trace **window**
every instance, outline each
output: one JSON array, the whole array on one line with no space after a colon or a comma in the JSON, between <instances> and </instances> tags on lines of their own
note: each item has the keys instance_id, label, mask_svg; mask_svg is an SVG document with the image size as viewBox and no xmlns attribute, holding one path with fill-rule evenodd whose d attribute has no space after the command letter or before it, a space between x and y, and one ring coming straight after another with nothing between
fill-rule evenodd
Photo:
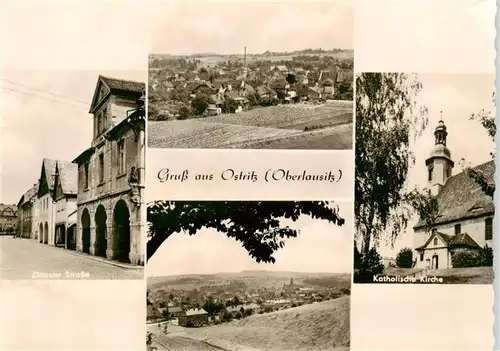
<instances>
[{"instance_id":1,"label":"window","mask_svg":"<svg viewBox=\"0 0 500 351\"><path fill-rule=\"evenodd\" d=\"M456 224L455 227L455 235L457 235L461 233L461 224Z\"/></svg>"},{"instance_id":2,"label":"window","mask_svg":"<svg viewBox=\"0 0 500 351\"><path fill-rule=\"evenodd\" d=\"M485 240L491 240L493 235L493 227L492 218L488 218L486 219L485 220Z\"/></svg>"},{"instance_id":3,"label":"window","mask_svg":"<svg viewBox=\"0 0 500 351\"><path fill-rule=\"evenodd\" d=\"M84 165L84 178L83 176L84 184L84 189L87 189L89 186L89 165L90 164L86 163Z\"/></svg>"},{"instance_id":4,"label":"window","mask_svg":"<svg viewBox=\"0 0 500 351\"><path fill-rule=\"evenodd\" d=\"M99 184L100 184L104 182L104 155L102 152L99 156L99 163L98 174Z\"/></svg>"},{"instance_id":5,"label":"window","mask_svg":"<svg viewBox=\"0 0 500 351\"><path fill-rule=\"evenodd\" d=\"M428 181L431 182L432 180L433 167L431 166L429 167L428 168Z\"/></svg>"},{"instance_id":6,"label":"window","mask_svg":"<svg viewBox=\"0 0 500 351\"><path fill-rule=\"evenodd\" d=\"M435 246L438 245L438 239L436 238L434 238L433 243Z\"/></svg>"},{"instance_id":7,"label":"window","mask_svg":"<svg viewBox=\"0 0 500 351\"><path fill-rule=\"evenodd\" d=\"M97 116L97 134L99 135L101 133L102 127L102 116L100 112Z\"/></svg>"},{"instance_id":8,"label":"window","mask_svg":"<svg viewBox=\"0 0 500 351\"><path fill-rule=\"evenodd\" d=\"M118 154L118 165L117 163L118 169L118 174L121 175L125 173L125 146L124 139L123 139L119 141L117 146Z\"/></svg>"},{"instance_id":9,"label":"window","mask_svg":"<svg viewBox=\"0 0 500 351\"><path fill-rule=\"evenodd\" d=\"M423 261L424 259L424 255L422 252L420 255L420 261Z\"/></svg>"}]
</instances>

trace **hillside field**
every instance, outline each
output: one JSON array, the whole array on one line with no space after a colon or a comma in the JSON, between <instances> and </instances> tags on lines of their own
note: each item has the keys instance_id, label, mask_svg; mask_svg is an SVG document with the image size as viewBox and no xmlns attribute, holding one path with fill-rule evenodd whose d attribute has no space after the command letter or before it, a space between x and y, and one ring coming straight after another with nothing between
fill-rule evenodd
<instances>
[{"instance_id":1,"label":"hillside field","mask_svg":"<svg viewBox=\"0 0 500 351\"><path fill-rule=\"evenodd\" d=\"M345 296L340 298L270 313L256 315L224 324L200 328L173 328L170 335L163 335L161 339L171 337L185 337L197 340L202 340L227 350L236 351L250 350L261 351L302 351L311 350L334 351L345 351L350 349L350 297Z\"/></svg>"},{"instance_id":2,"label":"hillside field","mask_svg":"<svg viewBox=\"0 0 500 351\"><path fill-rule=\"evenodd\" d=\"M148 121L148 146L154 148L206 148L279 149L352 149L353 121L353 101L339 101L316 106L302 104L298 105L276 106L259 108L234 114L223 114L217 116L184 120L164 121Z\"/></svg>"}]
</instances>

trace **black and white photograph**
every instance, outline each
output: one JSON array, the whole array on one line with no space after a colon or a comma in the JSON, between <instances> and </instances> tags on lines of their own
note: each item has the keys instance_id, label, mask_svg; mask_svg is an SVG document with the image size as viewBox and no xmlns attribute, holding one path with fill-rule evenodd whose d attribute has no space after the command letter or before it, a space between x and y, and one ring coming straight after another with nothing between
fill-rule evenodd
<instances>
[{"instance_id":1,"label":"black and white photograph","mask_svg":"<svg viewBox=\"0 0 500 351\"><path fill-rule=\"evenodd\" d=\"M353 16L352 3L343 1L320 2L174 2L164 6L159 5L151 19L148 89L148 148L242 149L305 149L352 150L353 136L353 87L354 83Z\"/></svg>"},{"instance_id":2,"label":"black and white photograph","mask_svg":"<svg viewBox=\"0 0 500 351\"><path fill-rule=\"evenodd\" d=\"M356 78L355 217L354 283L490 284L494 284L493 241L495 208L493 198L495 187L495 100L494 75L475 74L360 73Z\"/></svg>"},{"instance_id":3,"label":"black and white photograph","mask_svg":"<svg viewBox=\"0 0 500 351\"><path fill-rule=\"evenodd\" d=\"M350 307L352 256L352 201L160 201L148 202L147 283L147 350L206 350L291 351L320 350L350 350Z\"/></svg>"},{"instance_id":4,"label":"black and white photograph","mask_svg":"<svg viewBox=\"0 0 500 351\"><path fill-rule=\"evenodd\" d=\"M39 70L14 70L4 70L2 77L3 116L2 203L0 207L0 226L1 279L144 279L144 247L146 208L144 201L145 153L145 71Z\"/></svg>"}]
</instances>

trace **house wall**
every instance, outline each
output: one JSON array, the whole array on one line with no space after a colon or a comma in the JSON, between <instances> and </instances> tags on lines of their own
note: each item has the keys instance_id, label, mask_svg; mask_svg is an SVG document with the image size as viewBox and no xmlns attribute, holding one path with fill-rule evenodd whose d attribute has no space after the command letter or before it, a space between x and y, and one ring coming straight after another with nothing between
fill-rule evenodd
<instances>
[{"instance_id":1,"label":"house wall","mask_svg":"<svg viewBox=\"0 0 500 351\"><path fill-rule=\"evenodd\" d=\"M55 245L55 205L49 192L38 199L38 211L39 209L37 227L38 229L41 223L43 228L45 228L45 223L49 224L48 225L48 245Z\"/></svg>"},{"instance_id":2,"label":"house wall","mask_svg":"<svg viewBox=\"0 0 500 351\"><path fill-rule=\"evenodd\" d=\"M55 223L57 224L62 223L66 223L68 220L69 214L77 209L77 197L63 197L56 201L55 206L56 207L55 212Z\"/></svg>"},{"instance_id":3,"label":"house wall","mask_svg":"<svg viewBox=\"0 0 500 351\"><path fill-rule=\"evenodd\" d=\"M495 218L491 215L489 216L483 216L475 218L438 225L434 227L439 232L449 235L455 235L455 224L461 224L461 233L467 233L479 246L483 247L486 245L493 248L493 240L485 240L485 220L488 218ZM425 244L425 243L432 234L426 233L423 229L415 230L414 237L414 249ZM414 253L414 257L417 257L417 268L424 268L420 259L420 253L415 250ZM451 268L451 254L448 260L448 268ZM430 243L429 248L433 247L433 243ZM442 262L440 256L440 264ZM425 265L425 258L424 263Z\"/></svg>"},{"instance_id":4,"label":"house wall","mask_svg":"<svg viewBox=\"0 0 500 351\"><path fill-rule=\"evenodd\" d=\"M446 244L440 237L436 236L437 240L437 244L434 244L434 240L431 241L423 253L423 260L421 260L421 252L416 252L416 260L417 258L416 268L428 269L432 269L432 257L437 254L438 258L438 269L447 268L451 268L451 256L448 251Z\"/></svg>"},{"instance_id":5,"label":"house wall","mask_svg":"<svg viewBox=\"0 0 500 351\"><path fill-rule=\"evenodd\" d=\"M113 248L113 218L115 206L119 200L125 200L130 216L130 261L134 264L144 264L143 235L145 230L146 206L144 202L145 158L145 135L143 131L136 136L133 130L127 130L118 140L109 140L98 137L93 142L93 146L98 146L89 159L89 173L88 188L84 190L84 164L79 165L78 175L77 220L77 250L82 251L82 215L85 209L89 210L91 225L91 246L90 253L95 254L96 231L95 214L99 205L103 205L106 212L106 225L108 234L106 257L111 259L114 255ZM136 108L135 104L131 105L127 100L116 100L112 96L110 100L118 102L108 105L108 110L114 117L113 123L122 121L125 117L125 111ZM134 194L129 182L129 177L132 167L137 168L139 175L139 185L135 190L138 194ZM120 172L118 166L119 153L117 144L122 139L124 143L125 155L125 163L124 170ZM104 182L99 182L99 154L104 154ZM138 203L134 203L136 199L140 199Z\"/></svg>"}]
</instances>

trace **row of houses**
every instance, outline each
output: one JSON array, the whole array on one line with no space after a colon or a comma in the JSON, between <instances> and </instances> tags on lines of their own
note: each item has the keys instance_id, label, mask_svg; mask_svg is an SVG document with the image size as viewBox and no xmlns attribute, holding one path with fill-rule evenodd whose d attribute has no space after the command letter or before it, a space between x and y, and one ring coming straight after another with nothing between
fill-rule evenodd
<instances>
[{"instance_id":1,"label":"row of houses","mask_svg":"<svg viewBox=\"0 0 500 351\"><path fill-rule=\"evenodd\" d=\"M144 102L145 83L99 76L95 89L89 113L93 116L93 134L90 146L71 161L46 158L42 160L37 181L21 197L18 203L18 236L35 240L42 244L50 245L136 265L144 265L144 254L142 238L145 229L146 209L144 200L145 160L145 119Z\"/></svg>"},{"instance_id":2,"label":"row of houses","mask_svg":"<svg viewBox=\"0 0 500 351\"><path fill-rule=\"evenodd\" d=\"M15 233L18 226L17 219L18 209L16 205L4 204L0 203L0 235L12 235Z\"/></svg>"}]
</instances>

